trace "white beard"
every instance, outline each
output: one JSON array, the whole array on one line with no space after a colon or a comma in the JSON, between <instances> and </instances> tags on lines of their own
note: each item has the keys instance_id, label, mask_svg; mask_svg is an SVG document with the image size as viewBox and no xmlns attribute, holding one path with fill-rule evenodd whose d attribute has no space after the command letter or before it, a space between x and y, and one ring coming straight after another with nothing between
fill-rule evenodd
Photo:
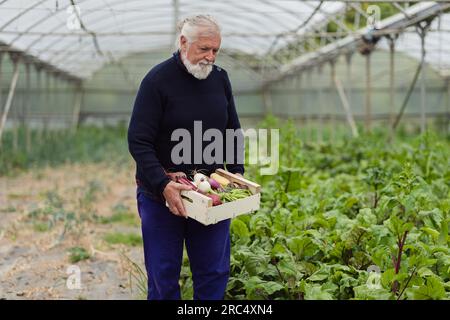
<instances>
[{"instance_id":1,"label":"white beard","mask_svg":"<svg viewBox=\"0 0 450 320\"><path fill-rule=\"evenodd\" d=\"M199 61L197 64L193 64L188 60L187 56L187 52L183 53L182 54L183 62L185 66L189 73L193 75L196 79L202 80L207 78L211 72L213 68L213 63L203 60Z\"/></svg>"}]
</instances>

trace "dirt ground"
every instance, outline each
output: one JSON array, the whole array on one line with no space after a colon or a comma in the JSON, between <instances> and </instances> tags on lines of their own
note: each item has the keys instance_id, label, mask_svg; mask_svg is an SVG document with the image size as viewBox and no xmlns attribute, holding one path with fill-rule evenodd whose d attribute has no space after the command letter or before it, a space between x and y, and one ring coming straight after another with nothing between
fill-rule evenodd
<instances>
[{"instance_id":1,"label":"dirt ground","mask_svg":"<svg viewBox=\"0 0 450 320\"><path fill-rule=\"evenodd\" d=\"M99 164L79 165L69 164L55 168L32 170L15 177L0 177L0 299L142 299L145 294L145 281L139 217L137 213L135 197L134 172L132 165L112 165L103 163Z\"/></svg>"}]
</instances>

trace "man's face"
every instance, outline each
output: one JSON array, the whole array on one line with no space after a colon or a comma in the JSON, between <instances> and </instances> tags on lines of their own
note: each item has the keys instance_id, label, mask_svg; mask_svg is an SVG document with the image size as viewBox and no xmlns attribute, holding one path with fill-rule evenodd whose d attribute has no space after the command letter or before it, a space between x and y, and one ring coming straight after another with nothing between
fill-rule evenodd
<instances>
[{"instance_id":1,"label":"man's face","mask_svg":"<svg viewBox=\"0 0 450 320\"><path fill-rule=\"evenodd\" d=\"M184 36L181 37L181 48L183 52L185 52L190 63L195 65L202 61L206 61L209 63L214 63L221 44L221 39L220 35L213 35L207 36L199 37L193 42L189 44Z\"/></svg>"}]
</instances>

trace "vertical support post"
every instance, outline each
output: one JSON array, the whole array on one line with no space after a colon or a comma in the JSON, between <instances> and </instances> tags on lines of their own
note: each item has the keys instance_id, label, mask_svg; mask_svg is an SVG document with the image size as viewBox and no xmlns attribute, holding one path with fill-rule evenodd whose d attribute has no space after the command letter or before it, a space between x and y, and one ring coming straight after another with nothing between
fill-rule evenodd
<instances>
[{"instance_id":1,"label":"vertical support post","mask_svg":"<svg viewBox=\"0 0 450 320\"><path fill-rule=\"evenodd\" d=\"M331 101L330 105L332 105L332 113L330 113L330 141L333 141L336 137L336 107L332 100L332 95L334 91L334 80L336 76L335 65L336 60L330 60L329 65L330 63L330 81L329 98Z\"/></svg>"},{"instance_id":2,"label":"vertical support post","mask_svg":"<svg viewBox=\"0 0 450 320\"><path fill-rule=\"evenodd\" d=\"M75 133L78 127L79 122L79 118L82 104L83 96L83 91L82 86L80 82L77 82L75 86L75 102L73 111L72 132Z\"/></svg>"},{"instance_id":3,"label":"vertical support post","mask_svg":"<svg viewBox=\"0 0 450 320\"><path fill-rule=\"evenodd\" d=\"M425 32L424 28L420 34L421 40L421 61L422 65L421 76L421 85L420 89L421 103L421 126L420 124L421 132L422 134L426 132L427 128L426 102L426 70L425 57L426 53L425 48L425 42L426 30Z\"/></svg>"},{"instance_id":4,"label":"vertical support post","mask_svg":"<svg viewBox=\"0 0 450 320\"><path fill-rule=\"evenodd\" d=\"M42 84L42 70L41 66L36 66L36 74L37 78L36 81L37 96L35 100L36 104L36 106L42 107L43 102L43 98L42 97L44 94L44 92ZM42 125L38 128L37 129L37 136L39 145L42 141L43 127L43 122ZM40 116L42 117L42 113Z\"/></svg>"},{"instance_id":5,"label":"vertical support post","mask_svg":"<svg viewBox=\"0 0 450 320\"><path fill-rule=\"evenodd\" d=\"M323 142L323 133L324 127L323 123L324 109L324 101L322 83L323 83L322 78L323 72L322 67L320 64L317 68L317 72L319 79L317 82L317 89L319 105L319 110L320 112L318 122L318 133L317 138L319 143Z\"/></svg>"},{"instance_id":6,"label":"vertical support post","mask_svg":"<svg viewBox=\"0 0 450 320\"><path fill-rule=\"evenodd\" d=\"M301 71L294 77L295 81L295 88L299 95L298 100L298 107L302 109L303 109L301 114L303 119L302 121L303 127L301 130L303 136L305 141L308 140L307 129L309 123L306 112L305 114L304 112L307 104L305 102L304 104L305 98L303 97L305 97L303 89L304 85L304 76L303 71Z\"/></svg>"},{"instance_id":7,"label":"vertical support post","mask_svg":"<svg viewBox=\"0 0 450 320\"><path fill-rule=\"evenodd\" d=\"M46 70L46 80L45 87L46 85L45 92L45 104L44 123L44 130L46 138L50 137L49 136L49 112L51 99L50 98L50 78L51 76L50 71Z\"/></svg>"},{"instance_id":8,"label":"vertical support post","mask_svg":"<svg viewBox=\"0 0 450 320\"><path fill-rule=\"evenodd\" d=\"M305 103L305 106L307 114L307 122L309 123L308 132L308 141L312 141L314 134L314 121L312 113L311 102L313 102L309 99L311 98L311 94L308 95L308 100L304 99ZM312 74L311 69L308 69L306 75L307 75L306 79L307 79L305 88L308 88L310 94L312 91Z\"/></svg>"},{"instance_id":9,"label":"vertical support post","mask_svg":"<svg viewBox=\"0 0 450 320\"><path fill-rule=\"evenodd\" d=\"M371 102L372 104L371 98L372 94L371 75L371 52L369 52L366 56L366 89L365 110L365 122L366 132L370 132L371 130L371 108L372 110Z\"/></svg>"},{"instance_id":10,"label":"vertical support post","mask_svg":"<svg viewBox=\"0 0 450 320\"><path fill-rule=\"evenodd\" d=\"M390 86L389 91L390 95L389 100L389 125L392 129L395 119L395 113L394 115L395 109L395 55L395 40L397 39L398 35L397 33L396 35L392 36L391 35L387 36L388 42L389 42L390 54L390 73L389 82Z\"/></svg>"},{"instance_id":11,"label":"vertical support post","mask_svg":"<svg viewBox=\"0 0 450 320\"><path fill-rule=\"evenodd\" d=\"M30 74L30 65L28 61L25 65L26 77L26 89L24 94L26 95L24 98L25 103L24 112L24 123L25 137L26 151L30 153L31 147L31 141L30 120L29 114L30 108L30 101L31 101L30 97L31 93L30 91L31 87Z\"/></svg>"},{"instance_id":12,"label":"vertical support post","mask_svg":"<svg viewBox=\"0 0 450 320\"><path fill-rule=\"evenodd\" d=\"M445 132L447 135L447 137L450 133L450 127L449 129L450 120L450 75L446 80L447 93L446 114L445 128Z\"/></svg>"},{"instance_id":13,"label":"vertical support post","mask_svg":"<svg viewBox=\"0 0 450 320\"><path fill-rule=\"evenodd\" d=\"M345 55L346 61L346 70L347 76L346 74L347 85L346 87L348 104L351 110L352 102L352 95L353 89L352 91L353 81L352 73L353 75L352 64L352 52L350 52Z\"/></svg>"},{"instance_id":14,"label":"vertical support post","mask_svg":"<svg viewBox=\"0 0 450 320\"><path fill-rule=\"evenodd\" d=\"M5 111L3 111L0 123L0 143L1 145L2 138L2 134L4 130L8 114L12 104L16 88L17 83L19 76L19 70L18 57L14 56L12 56L13 64L13 76L11 82L9 91L5 106L3 110Z\"/></svg>"},{"instance_id":15,"label":"vertical support post","mask_svg":"<svg viewBox=\"0 0 450 320\"><path fill-rule=\"evenodd\" d=\"M52 102L50 110L51 115L53 119L53 128L52 133L57 134L59 129L57 126L59 125L61 120L60 118L61 108L60 110L59 95L59 83L58 74L54 72L53 74L52 72L52 82L51 80L52 86L51 85L52 91L52 95L51 93Z\"/></svg>"},{"instance_id":16,"label":"vertical support post","mask_svg":"<svg viewBox=\"0 0 450 320\"><path fill-rule=\"evenodd\" d=\"M426 54L425 43L425 38L428 30L431 25L432 20L427 20L429 21L425 21L419 22L416 26L416 30L421 40L421 85L420 89L421 103L421 113L420 124L421 134L425 133L427 124L426 113L426 69L425 58Z\"/></svg>"},{"instance_id":17,"label":"vertical support post","mask_svg":"<svg viewBox=\"0 0 450 320\"><path fill-rule=\"evenodd\" d=\"M263 100L264 108L265 115L272 114L272 100L270 91L268 87L266 86L265 85L262 89Z\"/></svg>"},{"instance_id":18,"label":"vertical support post","mask_svg":"<svg viewBox=\"0 0 450 320\"><path fill-rule=\"evenodd\" d=\"M354 25L356 28L357 29L361 28L360 27L361 14L359 10L356 10L355 15L354 21ZM360 11L361 9L361 5L362 4L359 3L355 4L355 6L359 6Z\"/></svg>"},{"instance_id":19,"label":"vertical support post","mask_svg":"<svg viewBox=\"0 0 450 320\"><path fill-rule=\"evenodd\" d=\"M358 131L355 123L353 117L349 103L343 87L341 83L335 74L334 81L345 112L347 121L351 129L353 137L358 137Z\"/></svg>"},{"instance_id":20,"label":"vertical support post","mask_svg":"<svg viewBox=\"0 0 450 320\"><path fill-rule=\"evenodd\" d=\"M2 114L3 108L3 95L2 78L2 73L3 55L3 51L0 51L0 114Z\"/></svg>"}]
</instances>

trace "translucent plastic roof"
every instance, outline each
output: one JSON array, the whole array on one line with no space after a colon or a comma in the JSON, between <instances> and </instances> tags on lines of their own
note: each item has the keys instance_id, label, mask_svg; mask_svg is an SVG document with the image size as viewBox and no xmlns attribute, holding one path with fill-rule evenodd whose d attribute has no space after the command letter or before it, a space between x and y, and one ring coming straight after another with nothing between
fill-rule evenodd
<instances>
[{"instance_id":1,"label":"translucent plastic roof","mask_svg":"<svg viewBox=\"0 0 450 320\"><path fill-rule=\"evenodd\" d=\"M441 16L433 20L425 39L425 46L426 52L425 59L426 63L443 75L450 76L450 14L442 14ZM419 60L421 59L421 40L418 34L414 32L414 29L410 29L409 32L402 33L396 43L396 50L406 54ZM381 45L385 48L389 48L387 44Z\"/></svg>"},{"instance_id":2,"label":"translucent plastic roof","mask_svg":"<svg viewBox=\"0 0 450 320\"><path fill-rule=\"evenodd\" d=\"M234 52L263 55L273 46L282 46L292 38L292 34L305 32L345 8L345 4L341 2L299 1L289 0L232 0L226 1L214 0L77 0L0 0L0 41L12 48L26 52L37 58L72 74L87 78L106 63L116 61L133 53L166 50L173 47L175 26L177 21L190 14L203 13L213 14L221 24L223 32L222 49ZM290 37L279 37L290 32ZM74 10L73 3L79 8Z\"/></svg>"}]
</instances>

